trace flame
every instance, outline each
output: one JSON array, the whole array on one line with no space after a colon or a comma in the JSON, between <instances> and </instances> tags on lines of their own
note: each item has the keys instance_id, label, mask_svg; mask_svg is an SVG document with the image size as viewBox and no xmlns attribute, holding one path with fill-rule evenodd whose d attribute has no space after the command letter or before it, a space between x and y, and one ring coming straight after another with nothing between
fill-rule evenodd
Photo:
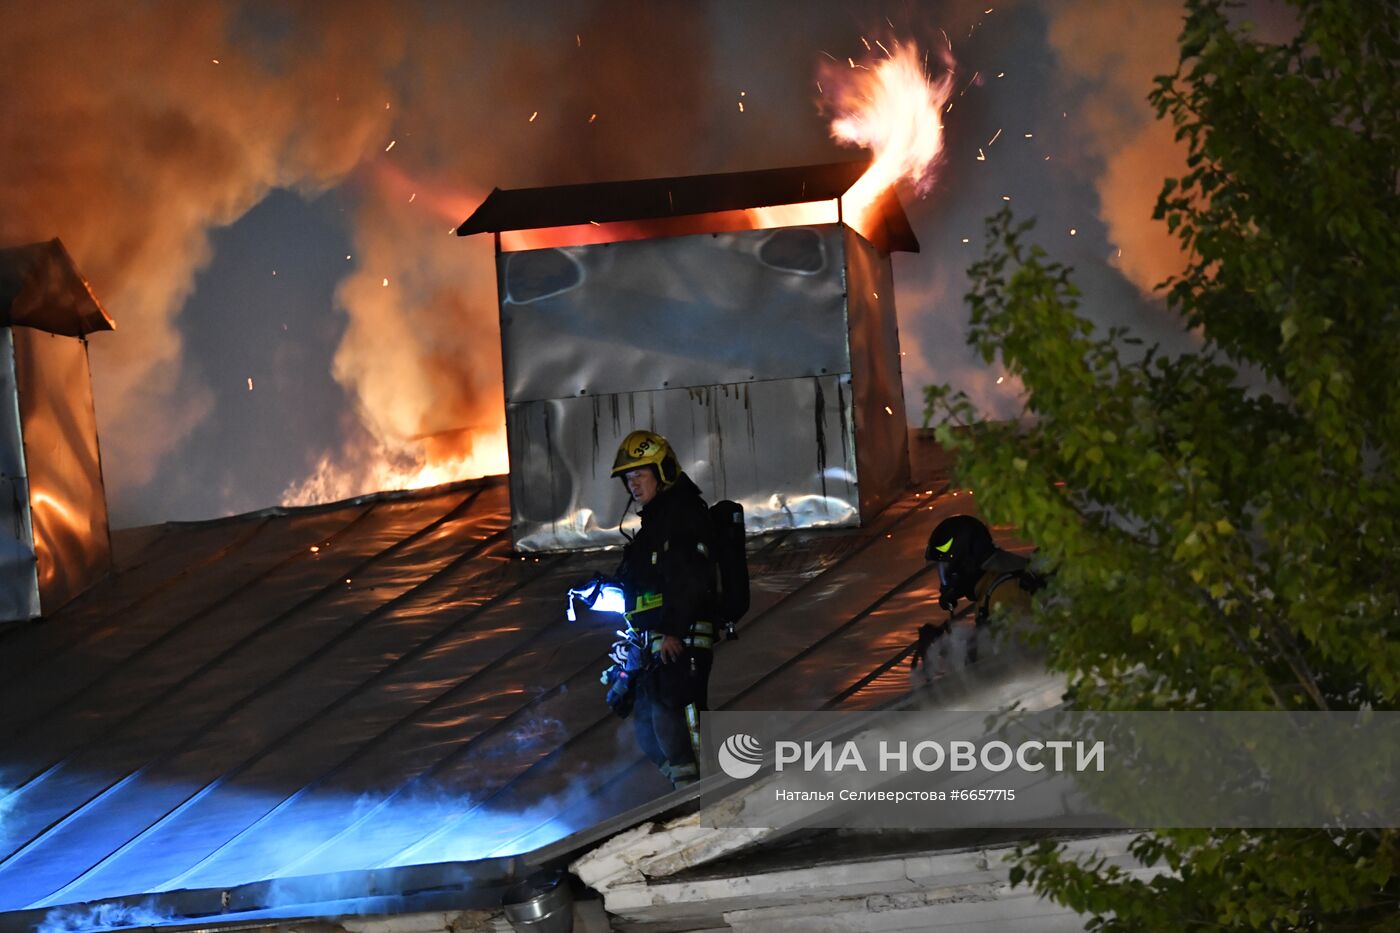
<instances>
[{"instance_id":1,"label":"flame","mask_svg":"<svg viewBox=\"0 0 1400 933\"><path fill-rule=\"evenodd\" d=\"M378 158L369 169L370 189L358 209L354 255L358 267L340 284L336 301L350 319L334 359L333 376L354 396L358 424L340 448L322 453L303 480L286 487L281 498L284 505L309 505L383 491L423 488L507 471L503 397L496 337L497 310L490 244L467 244L443 233L442 219L459 220L480 198L435 178L414 177L388 159Z\"/></svg>"},{"instance_id":2,"label":"flame","mask_svg":"<svg viewBox=\"0 0 1400 933\"><path fill-rule=\"evenodd\" d=\"M422 200L415 206L425 208L437 219L458 223L478 206L480 199L463 193L449 186L444 186L412 176L388 159L377 159L371 169L377 190L386 202L403 201L414 203L422 194Z\"/></svg>"},{"instance_id":3,"label":"flame","mask_svg":"<svg viewBox=\"0 0 1400 933\"><path fill-rule=\"evenodd\" d=\"M850 60L850 69L823 63L822 74L829 91L823 95L823 104L833 112L830 136L840 143L870 148L873 154L871 166L843 197L845 222L869 239L879 223L878 206L883 194L901 180L910 182L918 195L926 194L933 184L935 167L944 146L944 127L940 116L953 91L952 61L943 55L946 73L936 82L925 72L924 59L914 42L890 43L892 53L863 65Z\"/></svg>"},{"instance_id":4,"label":"flame","mask_svg":"<svg viewBox=\"0 0 1400 933\"><path fill-rule=\"evenodd\" d=\"M349 448L337 458L328 453L322 456L306 479L289 487L282 495L282 505L299 506L326 503L382 491L421 489L477 477L508 473L506 440L503 429L500 433L479 433L470 435L468 451L452 454L437 450L431 440L409 440L397 444L390 442L369 442Z\"/></svg>"}]
</instances>

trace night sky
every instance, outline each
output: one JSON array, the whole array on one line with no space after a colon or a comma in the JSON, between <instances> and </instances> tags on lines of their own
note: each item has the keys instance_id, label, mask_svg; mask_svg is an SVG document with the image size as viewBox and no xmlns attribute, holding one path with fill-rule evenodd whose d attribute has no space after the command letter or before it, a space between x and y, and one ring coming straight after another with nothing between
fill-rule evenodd
<instances>
[{"instance_id":1,"label":"night sky","mask_svg":"<svg viewBox=\"0 0 1400 933\"><path fill-rule=\"evenodd\" d=\"M945 380L972 393L990 417L1016 414L1016 387L972 358L964 344L966 267L980 254L982 219L1009 201L1018 218L1038 217L1037 240L1077 269L1088 315L1182 347L1190 342L1146 289L1174 269L1174 249L1148 217L1163 175L1178 170L1180 154L1145 102L1151 76L1174 66L1179 5L1168 2L799 3L55 3L0 11L0 244L61 237L119 327L90 341L108 497L114 527L229 514L278 504L321 467L322 496L368 491L370 460L422 456L421 436L452 439L444 454L489 469L504 424L490 239L448 235L490 189L740 170L831 161L857 155L831 142L815 82L822 61L871 58L860 37L952 45L956 88L934 186L924 199L903 196L923 252L894 256L908 409L918 419L922 384Z\"/></svg>"}]
</instances>

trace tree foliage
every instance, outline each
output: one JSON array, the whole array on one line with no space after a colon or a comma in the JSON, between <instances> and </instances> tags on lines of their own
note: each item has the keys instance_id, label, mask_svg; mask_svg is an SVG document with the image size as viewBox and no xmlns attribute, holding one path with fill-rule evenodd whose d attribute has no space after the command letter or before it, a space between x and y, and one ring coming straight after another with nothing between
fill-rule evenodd
<instances>
[{"instance_id":1,"label":"tree foliage","mask_svg":"<svg viewBox=\"0 0 1400 933\"><path fill-rule=\"evenodd\" d=\"M1036 632L1052 667L1068 674L1070 703L1088 709L1395 710L1400 699L1400 151L1400 6L1393 0L1359 3L1298 0L1296 39L1279 45L1257 42L1221 0L1190 0L1180 40L1181 60L1175 73L1159 78L1150 99L1190 151L1185 176L1166 180L1155 210L1185 248L1185 269L1163 286L1167 305L1199 339L1200 351L1169 358L1120 330L1100 334L1080 313L1071 270L1049 258L1005 210L988 221L988 253L972 267L970 345L1022 380L1027 418L1018 424L977 423L969 399L938 386L927 390L926 419L941 419L941 438L958 450L959 471L991 521L1016 523L1058 572L1038 610ZM1021 852L1015 878L1097 917L1090 925L1121 930L1217 927L1312 929L1389 927L1400 913L1400 832L1161 831L1139 837L1134 850L1144 862L1169 869L1147 881L1090 862L1066 862L1052 843Z\"/></svg>"}]
</instances>

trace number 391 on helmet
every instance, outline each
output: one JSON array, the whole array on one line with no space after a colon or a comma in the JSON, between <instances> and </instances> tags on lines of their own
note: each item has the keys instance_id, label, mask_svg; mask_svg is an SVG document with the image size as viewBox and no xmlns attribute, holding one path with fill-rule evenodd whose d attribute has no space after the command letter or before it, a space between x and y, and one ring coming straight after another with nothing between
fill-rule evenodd
<instances>
[{"instance_id":1,"label":"number 391 on helmet","mask_svg":"<svg viewBox=\"0 0 1400 933\"><path fill-rule=\"evenodd\" d=\"M644 467L652 467L656 472L662 488L672 485L680 476L679 461L669 443L663 436L652 431L638 430L629 434L619 446L610 475L614 477L622 477L629 471Z\"/></svg>"}]
</instances>

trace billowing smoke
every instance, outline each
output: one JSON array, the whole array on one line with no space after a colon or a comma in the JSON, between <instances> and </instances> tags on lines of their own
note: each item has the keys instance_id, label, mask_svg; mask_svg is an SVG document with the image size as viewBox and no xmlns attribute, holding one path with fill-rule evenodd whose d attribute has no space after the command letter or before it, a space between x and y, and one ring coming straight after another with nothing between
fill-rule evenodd
<instances>
[{"instance_id":1,"label":"billowing smoke","mask_svg":"<svg viewBox=\"0 0 1400 933\"><path fill-rule=\"evenodd\" d=\"M387 121L385 75L401 54L400 26L382 3L298 4L267 10L267 23L240 16L230 3L109 2L7 5L0 20L0 235L0 243L20 243L60 236L118 323L118 335L92 341L94 380L108 482L117 487L141 484L209 408L208 390L180 369L181 340L174 323L198 270L209 258L209 230L236 221L276 186L315 191L339 182L382 137Z\"/></svg>"},{"instance_id":2,"label":"billowing smoke","mask_svg":"<svg viewBox=\"0 0 1400 933\"><path fill-rule=\"evenodd\" d=\"M333 375L354 397L363 432L354 432L341 450L324 452L310 478L290 489L284 499L290 504L326 501L381 489L428 486L465 477L506 471L500 357L495 309L495 279L489 251L464 249L447 218L461 219L473 203L470 198L439 193L426 183L419 185L381 164L372 191L363 199L355 219L354 242L357 270L340 284L336 299L350 319L334 357ZM422 199L422 211L408 210Z\"/></svg>"},{"instance_id":3,"label":"billowing smoke","mask_svg":"<svg viewBox=\"0 0 1400 933\"><path fill-rule=\"evenodd\" d=\"M1106 4L1083 0L1069 0L1048 6L1051 15L1049 40L1058 57L1063 77L1080 92L1077 117L1085 132L1085 148L1102 166L1096 177L1100 216L1115 251L1111 260L1139 289L1149 293L1167 277L1182 270L1183 260L1178 240L1168 232L1164 223L1150 219L1164 178L1185 174L1185 148L1174 140L1171 122L1157 119L1147 99L1155 76L1173 72L1178 56L1177 40L1184 13L1180 0L1159 0L1130 4Z\"/></svg>"},{"instance_id":4,"label":"billowing smoke","mask_svg":"<svg viewBox=\"0 0 1400 933\"><path fill-rule=\"evenodd\" d=\"M903 194L925 254L895 260L910 380L986 383L988 411L1015 394L961 350L963 272L979 242L980 220L1015 194L1015 208L1042 216L1042 231L1084 230L1088 200L1063 182L1077 158L1097 186L1108 260L1144 290L1181 265L1174 244L1149 216L1161 178L1178 170L1180 154L1145 102L1151 77L1173 66L1181 4L959 3L887 23L885 7L860 0L813 0L801 8L601 1L540 11L528 3L456 9L432 3L261 3L96 0L0 11L0 244L61 237L120 327L91 341L108 494L116 511L132 517L127 495L149 496L185 465L190 433L225 396L183 358L178 316L211 252L210 232L235 223L274 189L342 192L353 257L334 300L345 324L332 367L353 408L341 445L307 451L298 437L277 438L298 478L285 498L302 502L503 470L505 462L492 244L448 235L489 189L758 168L842 159L819 110L818 63L865 58L877 31L935 49L931 77L941 82L938 56L949 49L959 60L938 180L924 202L907 186ZM266 466L251 456L223 476L192 479L188 495L215 498Z\"/></svg>"},{"instance_id":5,"label":"billowing smoke","mask_svg":"<svg viewBox=\"0 0 1400 933\"><path fill-rule=\"evenodd\" d=\"M177 318L211 252L210 231L237 221L276 187L312 194L349 181L355 271L340 287L336 302L349 321L333 365L359 416L343 448L324 451L311 477L290 493L298 501L500 471L506 468L490 243L467 244L448 235L493 185L527 185L711 168L704 164L706 120L693 106L707 77L704 11L692 4L629 5L608 0L545 16L505 6L457 14L434 4L178 2L51 4L0 13L0 172L0 244L61 237L118 323L119 332L91 343L108 490L117 495L151 481L161 462L211 410L214 398L195 367L184 366Z\"/></svg>"},{"instance_id":6,"label":"billowing smoke","mask_svg":"<svg viewBox=\"0 0 1400 933\"><path fill-rule=\"evenodd\" d=\"M135 904L107 903L57 908L48 912L36 928L36 933L93 933L101 931L161 926L169 923L176 917L170 907L160 906L153 896Z\"/></svg>"},{"instance_id":7,"label":"billowing smoke","mask_svg":"<svg viewBox=\"0 0 1400 933\"><path fill-rule=\"evenodd\" d=\"M1158 119L1147 98L1156 77L1172 73L1177 66L1184 11L1181 0L1154 0L1130 4L1106 4L1085 0L1068 0L1046 6L1051 16L1048 36L1064 78L1076 93L1079 121L1086 130L1085 143L1089 154L1099 163L1096 178L1100 217L1115 250L1110 261L1143 292L1152 293L1157 285L1185 268L1179 240L1151 216L1164 179L1186 174L1186 147L1176 140L1170 119ZM1252 0L1233 12L1236 21L1250 23L1254 36L1263 41L1283 41L1295 31L1292 13L1280 0Z\"/></svg>"},{"instance_id":8,"label":"billowing smoke","mask_svg":"<svg viewBox=\"0 0 1400 933\"><path fill-rule=\"evenodd\" d=\"M400 82L403 104L385 152L375 157L353 227L357 271L341 285L336 299L350 320L334 358L334 378L350 391L370 440L355 432L340 449L325 452L308 480L289 487L283 501L297 505L389 488L417 487L507 470L494 264L489 241L462 242L447 232L471 213L493 184L526 186L648 174L686 162L687 142L703 133L704 123L685 105L699 95L705 63L701 16L689 5L635 5L603 1L581 10L571 30L556 26L552 43L528 32L522 39L507 21L471 23L502 39L487 46L463 23L417 21ZM489 96L463 93L470 86L492 88Z\"/></svg>"}]
</instances>

